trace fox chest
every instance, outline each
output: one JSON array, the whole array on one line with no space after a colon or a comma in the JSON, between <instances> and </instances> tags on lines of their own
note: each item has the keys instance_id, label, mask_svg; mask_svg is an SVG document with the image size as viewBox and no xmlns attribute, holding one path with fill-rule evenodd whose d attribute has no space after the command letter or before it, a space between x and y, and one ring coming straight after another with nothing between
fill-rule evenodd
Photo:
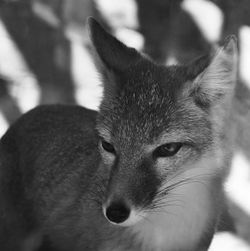
<instances>
[{"instance_id":1,"label":"fox chest","mask_svg":"<svg viewBox=\"0 0 250 251\"><path fill-rule=\"evenodd\" d=\"M200 183L193 183L176 190L176 194L179 194L174 198L166 198L165 205L155 209L148 216L148 218L136 225L133 230L137 235L138 240L140 240L141 246L143 251L185 251L193 251L197 250L198 246L202 245L202 240L210 237L214 234L209 232L214 230L210 228L216 217L216 214L213 210L215 206L207 185Z\"/></svg>"}]
</instances>

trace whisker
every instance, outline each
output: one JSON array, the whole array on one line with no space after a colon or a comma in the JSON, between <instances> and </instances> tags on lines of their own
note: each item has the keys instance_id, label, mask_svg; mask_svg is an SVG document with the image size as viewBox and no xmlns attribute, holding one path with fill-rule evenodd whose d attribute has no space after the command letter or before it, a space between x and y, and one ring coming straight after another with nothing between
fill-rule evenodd
<instances>
[{"instance_id":1,"label":"whisker","mask_svg":"<svg viewBox=\"0 0 250 251\"><path fill-rule=\"evenodd\" d=\"M210 173L194 175L191 176L186 178L183 178L174 182L173 181L179 177L183 172L180 172L168 179L166 183L173 183L159 189L157 194L151 205L145 207L146 212L159 213L165 213L175 215L173 212L169 212L166 208L175 207L179 207L184 208L184 201L180 199L184 196L175 192L176 188L179 188L186 185L194 183L198 183L204 186L209 189L209 187L207 183L203 179L209 178L213 176L215 174Z\"/></svg>"}]
</instances>

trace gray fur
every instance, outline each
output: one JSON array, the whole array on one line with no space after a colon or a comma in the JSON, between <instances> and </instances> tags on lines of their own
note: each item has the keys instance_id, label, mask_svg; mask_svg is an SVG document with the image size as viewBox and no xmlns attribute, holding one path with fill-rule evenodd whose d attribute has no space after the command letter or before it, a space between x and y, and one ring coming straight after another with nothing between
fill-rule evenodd
<instances>
[{"instance_id":1,"label":"gray fur","mask_svg":"<svg viewBox=\"0 0 250 251\"><path fill-rule=\"evenodd\" d=\"M21 250L25 242L32 233L39 233L38 241L47 242L46 250L81 250L96 251L125 250L194 251L207 250L215 230L222 205L223 198L222 183L231 159L231 142L234 129L228 122L231 118L231 108L234 91L234 74L235 58L229 55L236 55L235 40L231 40L214 59L218 61L217 67L223 72L231 64L223 83L231 87L216 89L206 72L212 64L209 60L201 64L200 60L187 66L176 66L168 67L160 66L119 42L105 31L92 19L90 23L91 37L104 68L104 97L98 113L83 108L71 106L46 106L38 108L26 114L11 127L1 140L0 151L1 185L0 202L0 245L7 251ZM141 221L133 220L126 226L113 225L104 217L103 210L109 202L123 200L136 212L142 213L135 216ZM176 155L168 158L153 158L153 151L161 145L172 142L182 142L183 146ZM106 152L99 143L102 138L114 146L115 153ZM195 92L190 90L197 87L200 75L207 77L208 84L200 86ZM168 204L170 199L176 199L175 193L179 194L182 206ZM210 97L218 94L218 98L211 101ZM154 234L153 224L155 224L155 231L159 231L159 235ZM228 56L227 61L223 60L224 54Z\"/></svg>"}]
</instances>

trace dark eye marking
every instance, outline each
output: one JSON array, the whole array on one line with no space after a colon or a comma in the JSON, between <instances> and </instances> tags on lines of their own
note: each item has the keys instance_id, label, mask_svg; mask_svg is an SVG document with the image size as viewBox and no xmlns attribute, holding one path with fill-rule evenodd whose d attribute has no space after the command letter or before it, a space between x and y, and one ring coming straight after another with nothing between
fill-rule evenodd
<instances>
[{"instance_id":1,"label":"dark eye marking","mask_svg":"<svg viewBox=\"0 0 250 251\"><path fill-rule=\"evenodd\" d=\"M156 148L153 152L153 157L155 158L166 157L170 157L175 155L180 149L183 145L183 143L182 143L176 142L178 143L170 143L164 144Z\"/></svg>"},{"instance_id":2,"label":"dark eye marking","mask_svg":"<svg viewBox=\"0 0 250 251\"><path fill-rule=\"evenodd\" d=\"M101 145L104 150L110 153L115 154L115 150L114 146L110 143L104 140L101 140Z\"/></svg>"}]
</instances>

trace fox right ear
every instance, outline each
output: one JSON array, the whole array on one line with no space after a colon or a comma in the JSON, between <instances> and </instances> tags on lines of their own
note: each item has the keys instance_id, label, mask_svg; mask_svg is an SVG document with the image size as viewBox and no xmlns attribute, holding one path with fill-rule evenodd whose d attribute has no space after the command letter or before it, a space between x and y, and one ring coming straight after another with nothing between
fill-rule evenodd
<instances>
[{"instance_id":1,"label":"fox right ear","mask_svg":"<svg viewBox=\"0 0 250 251\"><path fill-rule=\"evenodd\" d=\"M205 68L194 80L191 85L188 86L188 93L194 98L196 102L203 106L209 106L213 104L217 104L217 101L221 100L225 100L227 98L231 98L234 92L237 76L237 54L238 54L236 38L233 36L229 36L225 42L223 48L222 46L214 56L208 66L206 60L203 62L199 61L199 63L203 69L205 65Z\"/></svg>"},{"instance_id":2,"label":"fox right ear","mask_svg":"<svg viewBox=\"0 0 250 251\"><path fill-rule=\"evenodd\" d=\"M141 56L135 49L128 47L121 42L106 31L95 19L90 17L88 20L88 24L90 32L91 39L97 53L102 62L107 69L117 72L121 72L141 59Z\"/></svg>"}]
</instances>

